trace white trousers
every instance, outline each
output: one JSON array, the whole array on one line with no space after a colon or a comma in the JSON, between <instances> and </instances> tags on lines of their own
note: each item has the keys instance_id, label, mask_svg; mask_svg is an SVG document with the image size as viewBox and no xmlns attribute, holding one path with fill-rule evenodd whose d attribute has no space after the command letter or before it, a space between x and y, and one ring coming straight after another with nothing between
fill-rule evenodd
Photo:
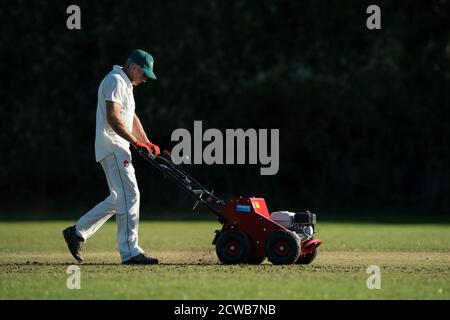
<instances>
[{"instance_id":1,"label":"white trousers","mask_svg":"<svg viewBox=\"0 0 450 320\"><path fill-rule=\"evenodd\" d=\"M140 195L135 175L135 171L131 161L131 154L123 150L117 150L100 161L105 174L110 191L110 195L103 201L98 204L80 218L76 225L77 234L86 240L90 237L111 217L115 214L118 227L117 233L118 241L118 246L120 253L122 262L130 259L144 252L138 245L138 234L139 212Z\"/></svg>"}]
</instances>

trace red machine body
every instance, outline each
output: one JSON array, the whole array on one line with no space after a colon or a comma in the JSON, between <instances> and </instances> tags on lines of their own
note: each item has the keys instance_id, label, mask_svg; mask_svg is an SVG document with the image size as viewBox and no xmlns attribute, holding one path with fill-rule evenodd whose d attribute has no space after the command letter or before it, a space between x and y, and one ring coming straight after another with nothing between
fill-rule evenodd
<instances>
[{"instance_id":1,"label":"red machine body","mask_svg":"<svg viewBox=\"0 0 450 320\"><path fill-rule=\"evenodd\" d=\"M289 230L272 220L266 202L264 198L248 198L242 197L238 199L232 199L228 201L221 211L221 215L228 221L224 224L223 229L228 230L234 229L245 233L250 240L252 249L252 256L263 257L266 255L265 250L266 241L270 235L279 230ZM305 242L302 246L302 250L301 254L306 254L311 253L322 244L322 240L316 239L312 239Z\"/></svg>"}]
</instances>

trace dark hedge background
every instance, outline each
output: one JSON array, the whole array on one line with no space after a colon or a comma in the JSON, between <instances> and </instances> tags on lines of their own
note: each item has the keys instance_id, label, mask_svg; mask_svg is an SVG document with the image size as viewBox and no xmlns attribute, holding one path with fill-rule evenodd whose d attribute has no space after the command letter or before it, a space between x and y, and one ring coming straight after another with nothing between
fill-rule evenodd
<instances>
[{"instance_id":1,"label":"dark hedge background","mask_svg":"<svg viewBox=\"0 0 450 320\"><path fill-rule=\"evenodd\" d=\"M101 168L94 160L96 96L99 83L114 64L123 64L132 48L148 50L155 58L156 82L135 88L137 110L151 140L165 148L171 148L170 134L181 126L193 131L193 120L203 120L203 128L280 128L280 170L276 176L259 176L259 166L190 166L186 169L224 198L241 195L258 195L266 197L272 210L309 208L317 211L340 213L416 213L443 215L449 214L450 174L449 121L450 89L450 1L232 1L103 1L8 1L0 7L1 134L0 214L11 212L83 212L107 196L107 187ZM142 195L143 212L188 210L192 204L188 198L135 155L135 165ZM366 7L377 3L382 9L382 30L371 31L366 28ZM82 30L70 32L66 27L66 7L71 4L80 5Z\"/></svg>"}]
</instances>

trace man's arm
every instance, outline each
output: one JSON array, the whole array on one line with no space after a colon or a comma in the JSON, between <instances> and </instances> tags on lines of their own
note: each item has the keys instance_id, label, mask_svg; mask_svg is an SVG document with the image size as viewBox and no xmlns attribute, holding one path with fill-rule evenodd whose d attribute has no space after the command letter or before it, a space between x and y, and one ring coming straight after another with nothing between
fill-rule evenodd
<instances>
[{"instance_id":1,"label":"man's arm","mask_svg":"<svg viewBox=\"0 0 450 320\"><path fill-rule=\"evenodd\" d=\"M150 143L150 142L146 134L140 121L138 117L135 112L133 120L132 133L138 140L143 142L145 144Z\"/></svg>"},{"instance_id":2,"label":"man's arm","mask_svg":"<svg viewBox=\"0 0 450 320\"><path fill-rule=\"evenodd\" d=\"M110 101L106 101L107 120L109 124L116 133L123 138L133 144L138 140L127 128L120 113L121 107L119 103L114 102ZM134 127L134 120L133 122L133 129Z\"/></svg>"},{"instance_id":3,"label":"man's arm","mask_svg":"<svg viewBox=\"0 0 450 320\"><path fill-rule=\"evenodd\" d=\"M135 113L134 116L133 121L132 134L135 136L152 150L153 150L153 152L157 157L160 153L160 150L158 146L152 143L148 138L138 117Z\"/></svg>"}]
</instances>

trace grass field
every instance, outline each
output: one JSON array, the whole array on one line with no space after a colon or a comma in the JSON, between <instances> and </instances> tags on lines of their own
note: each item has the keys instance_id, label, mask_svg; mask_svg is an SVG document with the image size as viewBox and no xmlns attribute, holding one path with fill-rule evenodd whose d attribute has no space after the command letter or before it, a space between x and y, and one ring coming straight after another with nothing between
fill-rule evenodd
<instances>
[{"instance_id":1,"label":"grass field","mask_svg":"<svg viewBox=\"0 0 450 320\"><path fill-rule=\"evenodd\" d=\"M0 299L7 299L278 299L450 299L450 224L417 224L319 223L317 237L325 241L312 265L274 266L267 262L256 266L243 265L227 266L218 263L214 248L211 244L214 232L219 226L218 222L200 221L167 222L159 221L142 221L139 229L141 246L150 254L159 258L162 264L154 266L121 266L116 247L116 222L106 223L85 245L84 251L85 263L80 265L81 277L81 290L69 290L66 286L68 265L76 264L68 252L60 231L71 223L63 221L46 222L0 222ZM366 283L370 274L366 273L368 265L378 265L381 269L381 289L368 290Z\"/></svg>"}]
</instances>

